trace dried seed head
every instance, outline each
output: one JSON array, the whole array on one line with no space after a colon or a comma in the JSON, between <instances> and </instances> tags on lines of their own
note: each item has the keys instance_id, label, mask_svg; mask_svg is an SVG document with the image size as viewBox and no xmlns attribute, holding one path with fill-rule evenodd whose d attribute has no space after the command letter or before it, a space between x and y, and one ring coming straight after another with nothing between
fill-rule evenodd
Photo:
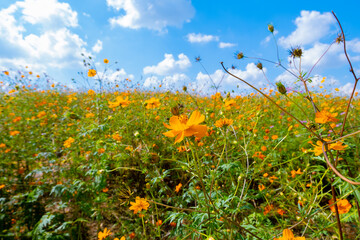
<instances>
[{"instance_id":1,"label":"dried seed head","mask_svg":"<svg viewBox=\"0 0 360 240\"><path fill-rule=\"evenodd\" d=\"M335 40L336 43L339 44L343 42L344 40L343 35L342 34L338 34L337 38Z\"/></svg>"},{"instance_id":2,"label":"dried seed head","mask_svg":"<svg viewBox=\"0 0 360 240\"><path fill-rule=\"evenodd\" d=\"M296 57L300 58L302 55L302 49L299 47L295 47L297 48L291 48L289 51L290 56L293 58L298 58Z\"/></svg>"}]
</instances>

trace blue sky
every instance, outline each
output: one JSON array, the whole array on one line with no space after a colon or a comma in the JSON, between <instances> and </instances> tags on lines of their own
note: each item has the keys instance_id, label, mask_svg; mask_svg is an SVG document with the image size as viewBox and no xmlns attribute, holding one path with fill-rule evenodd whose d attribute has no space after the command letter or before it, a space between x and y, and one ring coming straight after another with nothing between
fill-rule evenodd
<instances>
[{"instance_id":1,"label":"blue sky","mask_svg":"<svg viewBox=\"0 0 360 240\"><path fill-rule=\"evenodd\" d=\"M79 84L84 82L77 72L88 70L83 67L81 53L92 56L99 74L104 70L103 58L109 59L106 81L129 78L140 83L144 89L153 89L162 83L164 89L178 89L184 85L202 92L213 91L209 89L211 81L201 65L195 61L195 57L200 56L204 66L214 82L221 82L221 90L235 90L240 93L248 88L223 73L219 62L223 61L227 67L236 66L233 72L260 87L266 87L268 82L256 67L257 60L235 60L234 53L238 51L244 52L245 56L261 57L276 61L276 49L267 26L270 22L275 26L280 55L283 65L288 68L288 50L292 47L300 46L305 50L301 68L307 72L338 34L340 30L331 14L332 10L336 13L344 28L348 43L348 49L355 68L360 70L360 31L357 11L360 6L358 1L310 1L299 1L295 4L291 4L287 1L249 1L227 0L222 1L188 0L93 0L89 1L69 0L24 0L20 1L0 0L0 71L24 70L26 65L36 74L48 73L56 82L72 85L71 81L73 77ZM317 90L320 84L329 89L337 87L344 93L350 92L353 81L340 46L333 46L328 53L313 71L313 88ZM282 81L289 86L294 84L295 79L276 66L262 62L267 76L271 83ZM327 77L326 83L321 83L322 77ZM118 65L112 65L116 60Z\"/></svg>"}]
</instances>

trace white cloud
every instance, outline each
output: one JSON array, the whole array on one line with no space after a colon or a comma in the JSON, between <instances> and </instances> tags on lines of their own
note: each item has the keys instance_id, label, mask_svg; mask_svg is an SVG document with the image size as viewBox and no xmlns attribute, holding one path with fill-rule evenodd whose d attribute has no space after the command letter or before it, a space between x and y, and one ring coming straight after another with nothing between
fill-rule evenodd
<instances>
[{"instance_id":1,"label":"white cloud","mask_svg":"<svg viewBox=\"0 0 360 240\"><path fill-rule=\"evenodd\" d=\"M185 54L182 53L178 55L178 60L175 60L173 55L171 54L165 54L164 56L164 60L160 62L156 65L150 66L146 66L143 70L144 74L155 74L164 76L184 70L191 66L191 63L189 59Z\"/></svg>"},{"instance_id":2,"label":"white cloud","mask_svg":"<svg viewBox=\"0 0 360 240\"><path fill-rule=\"evenodd\" d=\"M193 33L189 33L187 36L187 40L191 43L205 43L213 41L219 41L219 37L218 36L202 34L200 33L197 34Z\"/></svg>"},{"instance_id":3,"label":"white cloud","mask_svg":"<svg viewBox=\"0 0 360 240\"><path fill-rule=\"evenodd\" d=\"M145 28L160 31L165 31L167 26L171 26L180 27L184 22L188 22L194 16L195 12L190 0L173 0L169 1L141 0L107 0L107 5L118 11L125 11L123 15L109 19L111 25L134 29Z\"/></svg>"},{"instance_id":4,"label":"white cloud","mask_svg":"<svg viewBox=\"0 0 360 240\"><path fill-rule=\"evenodd\" d=\"M114 71L109 69L107 72L105 77L104 78L105 82L106 81L112 82L121 81L125 79L128 79L133 80L135 75L126 73L126 72L122 67L120 70ZM100 73L98 74L101 76L102 73Z\"/></svg>"},{"instance_id":5,"label":"white cloud","mask_svg":"<svg viewBox=\"0 0 360 240\"><path fill-rule=\"evenodd\" d=\"M352 92L354 87L354 83L346 83L346 84L340 87L339 88L339 92L345 95L346 95L350 96Z\"/></svg>"},{"instance_id":6,"label":"white cloud","mask_svg":"<svg viewBox=\"0 0 360 240\"><path fill-rule=\"evenodd\" d=\"M336 26L335 24L336 22L334 18L331 13L327 12L322 14L316 11L301 11L300 17L296 18L295 22L296 30L286 37L281 37L279 40L279 44L286 48L293 46L310 44L314 43L318 41L325 36L329 35L332 26Z\"/></svg>"},{"instance_id":7,"label":"white cloud","mask_svg":"<svg viewBox=\"0 0 360 240\"><path fill-rule=\"evenodd\" d=\"M323 55L330 45L328 44L319 43L315 43L312 47L303 51L302 63L301 63L303 67L311 68L313 65L317 63L317 68L321 68L325 66L328 68L334 67L338 67L340 65L344 64L346 58L342 57L343 53L343 47L340 45L336 44L331 46L331 47L318 63L317 62L320 58Z\"/></svg>"},{"instance_id":8,"label":"white cloud","mask_svg":"<svg viewBox=\"0 0 360 240\"><path fill-rule=\"evenodd\" d=\"M232 43L220 42L219 44L219 48L228 48L236 46L236 44Z\"/></svg>"},{"instance_id":9,"label":"white cloud","mask_svg":"<svg viewBox=\"0 0 360 240\"><path fill-rule=\"evenodd\" d=\"M99 53L102 49L102 41L101 40L97 40L97 41L93 47L92 46L92 51L96 53Z\"/></svg>"},{"instance_id":10,"label":"white cloud","mask_svg":"<svg viewBox=\"0 0 360 240\"><path fill-rule=\"evenodd\" d=\"M271 33L270 35L268 35L262 42L261 40L261 44L263 44L267 43L273 38ZM275 29L273 33L275 35L277 35L279 32Z\"/></svg>"},{"instance_id":11,"label":"white cloud","mask_svg":"<svg viewBox=\"0 0 360 240\"><path fill-rule=\"evenodd\" d=\"M189 82L190 78L186 75L182 73L177 73L175 74L166 76L162 79L156 76L152 76L145 79L145 81L143 85L145 87L157 87L162 84L162 89L169 90L176 90L180 88L188 82Z\"/></svg>"},{"instance_id":12,"label":"white cloud","mask_svg":"<svg viewBox=\"0 0 360 240\"><path fill-rule=\"evenodd\" d=\"M27 22L31 24L39 24L44 25L51 28L60 27L74 27L78 26L77 16L77 12L72 10L68 3L61 3L56 0L27 0L23 1L19 1L13 4L22 10L22 19Z\"/></svg>"},{"instance_id":13,"label":"white cloud","mask_svg":"<svg viewBox=\"0 0 360 240\"><path fill-rule=\"evenodd\" d=\"M3 50L0 54L0 65L4 68L18 68L21 64L31 66L33 71L45 71L47 67L62 68L81 64L81 53L88 54L85 47L88 44L76 34L70 31L69 27L75 27L78 25L77 20L77 13L70 8L69 4L65 3L61 3L56 0L26 0L24 1L18 1L8 7L0 10L0 44ZM36 27L41 27L40 35L29 29L24 28L30 24ZM46 12L43 7L50 5Z\"/></svg>"}]
</instances>

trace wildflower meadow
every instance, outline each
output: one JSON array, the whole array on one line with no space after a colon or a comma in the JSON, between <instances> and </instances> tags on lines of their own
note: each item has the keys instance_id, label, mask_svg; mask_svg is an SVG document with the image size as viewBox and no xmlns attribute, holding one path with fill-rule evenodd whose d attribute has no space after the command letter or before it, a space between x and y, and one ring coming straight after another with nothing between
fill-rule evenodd
<instances>
[{"instance_id":1,"label":"wildflower meadow","mask_svg":"<svg viewBox=\"0 0 360 240\"><path fill-rule=\"evenodd\" d=\"M10 88L0 93L0 239L66 240L71 239L123 240L128 239L204 239L208 240L231 239L276 239L281 240L360 239L360 200L359 151L360 101L356 88L359 78L348 57L349 68L354 80L354 88L350 96L326 92L321 88L309 90L308 85L313 76L311 70L300 68L304 54L301 47L293 47L287 56L298 71L288 70L294 77L294 86L269 79L269 87L257 89L254 84L233 74L230 63L220 63L225 72L252 88L253 92L239 95L232 92L220 92L214 83L211 94L201 94L189 87L164 91L161 85L151 91L146 91L131 79L121 79L117 82L106 83L106 71L98 70L110 68L111 59L104 59L101 66L93 64L92 58L84 55L83 81L97 82L96 87L76 91L59 84L55 84L29 69L16 72L5 70L1 73L1 84L10 83ZM254 61L259 71L263 71L263 65L274 65L286 69L277 54L278 61L251 58L243 49L236 53L234 61ZM339 21L339 34L330 46L342 45L346 56L346 40ZM273 34L275 43L274 26L270 24L265 30ZM326 85L328 80L324 77L321 84Z\"/></svg>"}]
</instances>

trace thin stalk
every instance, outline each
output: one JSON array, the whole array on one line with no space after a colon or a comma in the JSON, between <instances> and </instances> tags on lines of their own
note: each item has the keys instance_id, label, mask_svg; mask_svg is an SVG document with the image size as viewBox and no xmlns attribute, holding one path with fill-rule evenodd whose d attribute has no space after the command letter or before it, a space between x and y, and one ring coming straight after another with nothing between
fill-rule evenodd
<instances>
[{"instance_id":1,"label":"thin stalk","mask_svg":"<svg viewBox=\"0 0 360 240\"><path fill-rule=\"evenodd\" d=\"M343 240L343 236L342 231L341 223L340 219L339 214L336 197L335 189L333 185L334 180L332 177L331 181L332 183L331 187L333 200L335 204L334 204L336 216L338 228L339 230L339 234L340 240Z\"/></svg>"},{"instance_id":2,"label":"thin stalk","mask_svg":"<svg viewBox=\"0 0 360 240\"><path fill-rule=\"evenodd\" d=\"M261 94L277 107L288 115L295 120L304 127L310 132L317 138L322 142L324 142L324 140L320 136L294 116L286 110L279 105L271 98L261 91L246 81L238 77L231 73L224 67L223 62L221 62L221 64L224 70L230 75L245 83L246 84Z\"/></svg>"}]
</instances>

